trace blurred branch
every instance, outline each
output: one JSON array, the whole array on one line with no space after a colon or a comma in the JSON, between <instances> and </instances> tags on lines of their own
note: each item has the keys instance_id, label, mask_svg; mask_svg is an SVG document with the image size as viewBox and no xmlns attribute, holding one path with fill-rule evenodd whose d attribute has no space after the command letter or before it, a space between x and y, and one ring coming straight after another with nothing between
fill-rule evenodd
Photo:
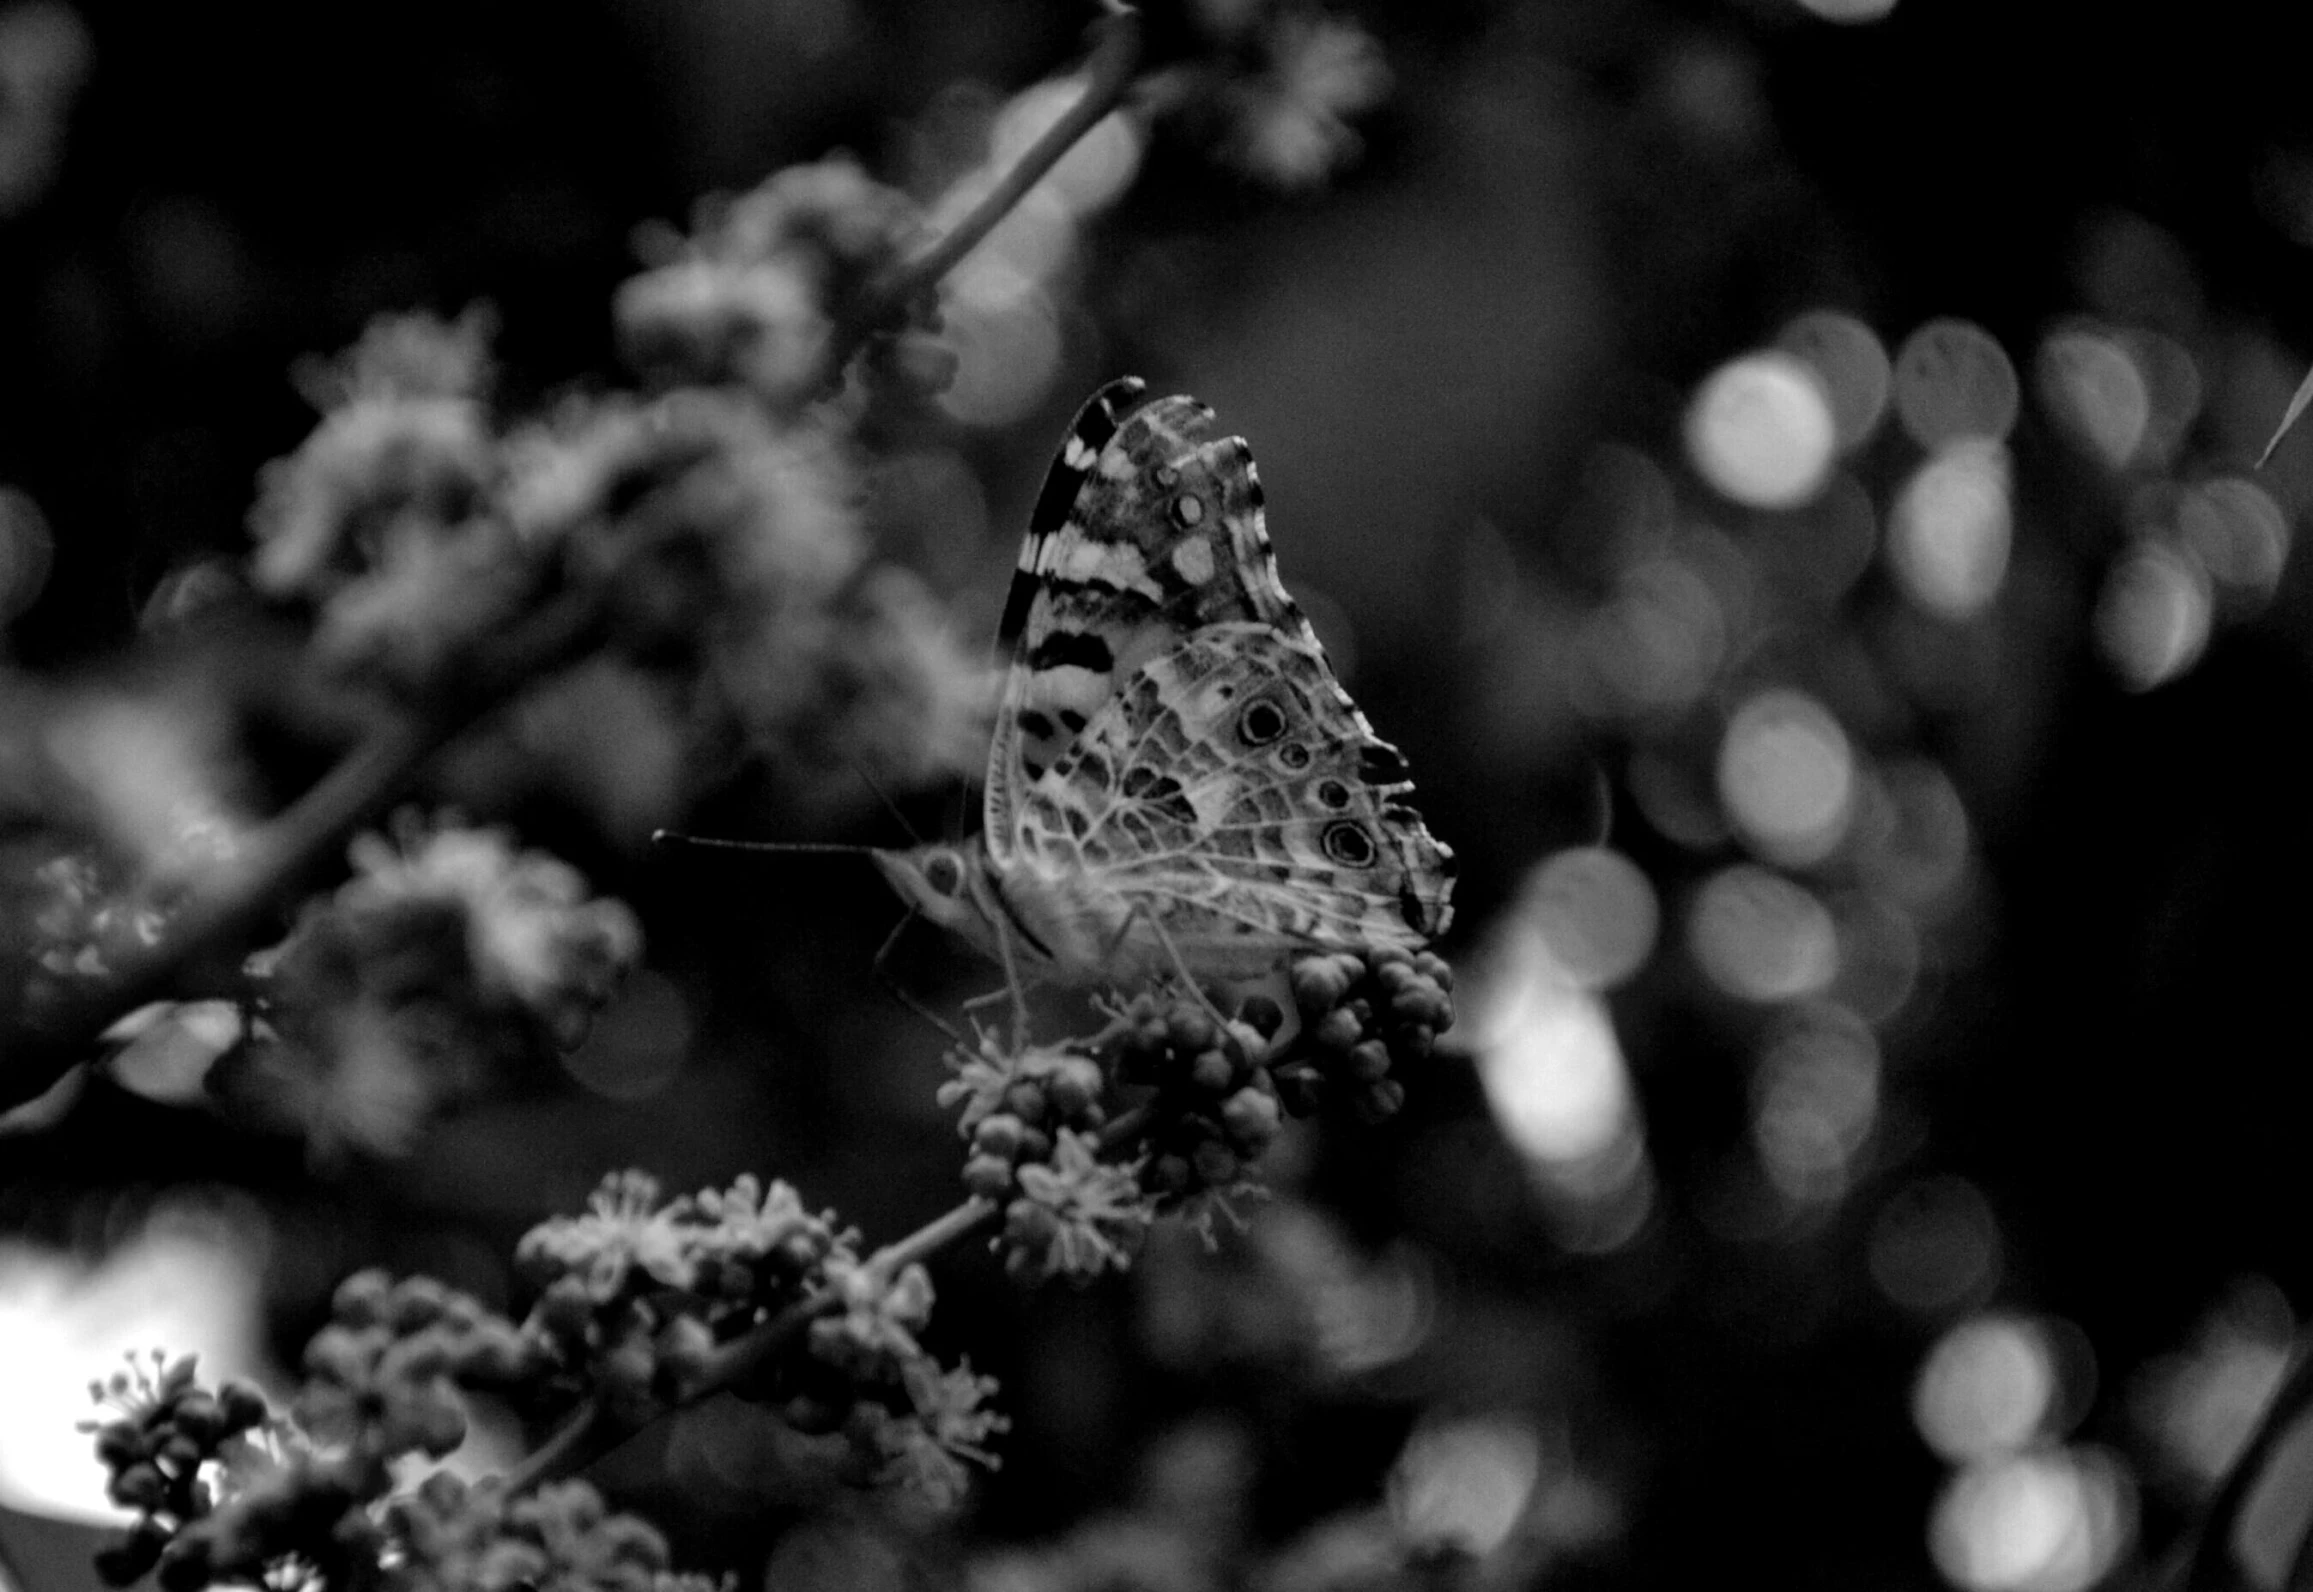
<instances>
[{"instance_id":1,"label":"blurred branch","mask_svg":"<svg viewBox=\"0 0 2313 1592\"><path fill-rule=\"evenodd\" d=\"M404 711L376 728L287 810L246 838L240 860L171 915L165 937L142 954L12 1033L0 1034L0 1110L37 1097L88 1055L106 1029L128 1011L172 993L179 975L204 954L246 935L267 910L362 823L383 810L433 754L539 677L553 672L587 652L599 637L605 610L599 594L569 593L534 611L478 660L456 695Z\"/></svg>"},{"instance_id":2,"label":"blurred branch","mask_svg":"<svg viewBox=\"0 0 2313 1592\"><path fill-rule=\"evenodd\" d=\"M1077 142L1119 104L1130 85L1141 54L1142 31L1140 15L1131 7L1109 0L1093 27L1094 45L1085 69L1086 87L1079 99L1023 153L1017 164L953 228L867 293L865 306L834 340L827 372L829 381L840 374L861 341L899 318L976 247Z\"/></svg>"},{"instance_id":3,"label":"blurred branch","mask_svg":"<svg viewBox=\"0 0 2313 1592\"><path fill-rule=\"evenodd\" d=\"M242 861L173 915L165 939L106 978L22 1024L17 1032L0 1031L0 1111L36 1098L88 1055L108 1026L136 1007L171 994L178 976L203 955L244 935L269 908L353 830L390 803L431 756L536 678L575 660L597 639L604 616L600 593L574 593L532 614L481 661L456 697L410 710L380 726L290 808L250 837ZM960 223L868 295L866 308L830 341L829 371L840 372L869 336L894 320L976 246L1077 141L1121 100L1140 55L1138 14L1113 2L1096 25L1085 93Z\"/></svg>"}]
</instances>

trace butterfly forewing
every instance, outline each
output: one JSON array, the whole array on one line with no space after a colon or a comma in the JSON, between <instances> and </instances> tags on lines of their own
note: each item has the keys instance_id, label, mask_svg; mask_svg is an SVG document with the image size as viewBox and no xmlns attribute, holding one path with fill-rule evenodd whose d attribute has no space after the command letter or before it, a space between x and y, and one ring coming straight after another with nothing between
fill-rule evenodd
<instances>
[{"instance_id":1,"label":"butterfly forewing","mask_svg":"<svg viewBox=\"0 0 2313 1592\"><path fill-rule=\"evenodd\" d=\"M1040 777L1125 677L1204 625L1255 619L1315 644L1305 620L1279 583L1262 520L1260 484L1242 439L1212 437L1212 411L1184 396L1144 402L1144 385L1130 378L1103 389L1080 411L1044 484L1008 598L1000 642L1010 648L1010 661L986 784L986 830L992 855L1008 858L1016 841L1016 796L1020 783Z\"/></svg>"},{"instance_id":2,"label":"butterfly forewing","mask_svg":"<svg viewBox=\"0 0 2313 1592\"><path fill-rule=\"evenodd\" d=\"M1127 379L1101 389L1078 415L1040 495L1005 610L1001 638L1011 656L987 772L985 850L993 891L989 933L1017 930L1064 976L1122 976L1121 962L1155 968L1159 944L1202 973L1267 966L1296 944L1411 948L1446 928L1452 859L1403 799L1410 788L1402 758L1376 735L1337 681L1309 624L1283 587L1263 521L1260 485L1244 441L1212 435L1212 411L1184 396L1147 401L1143 384Z\"/></svg>"}]
</instances>

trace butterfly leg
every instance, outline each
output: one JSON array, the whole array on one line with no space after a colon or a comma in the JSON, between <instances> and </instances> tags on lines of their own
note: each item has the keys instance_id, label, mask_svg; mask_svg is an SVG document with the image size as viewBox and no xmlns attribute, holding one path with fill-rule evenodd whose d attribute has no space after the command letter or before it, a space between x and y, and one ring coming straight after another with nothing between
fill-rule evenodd
<instances>
[{"instance_id":1,"label":"butterfly leg","mask_svg":"<svg viewBox=\"0 0 2313 1592\"><path fill-rule=\"evenodd\" d=\"M953 1044L961 1046L964 1042L957 1030L907 990L885 966L887 959L908 927L914 922L918 914L912 907L886 938L872 960L871 968L877 978L891 994L912 1012L937 1029Z\"/></svg>"},{"instance_id":2,"label":"butterfly leg","mask_svg":"<svg viewBox=\"0 0 2313 1592\"><path fill-rule=\"evenodd\" d=\"M1225 1030L1229 1021L1190 972L1176 944L1145 899L1134 903L1109 951L1108 960L1113 961L1116 952L1121 949L1136 917L1144 918L1172 965L1173 969L1183 986L1219 1027Z\"/></svg>"},{"instance_id":3,"label":"butterfly leg","mask_svg":"<svg viewBox=\"0 0 2313 1592\"><path fill-rule=\"evenodd\" d=\"M994 918L997 946L1013 1008L1013 1047L1016 1054L1026 1048L1028 1028L1028 1008L1008 925L1000 914Z\"/></svg>"}]
</instances>

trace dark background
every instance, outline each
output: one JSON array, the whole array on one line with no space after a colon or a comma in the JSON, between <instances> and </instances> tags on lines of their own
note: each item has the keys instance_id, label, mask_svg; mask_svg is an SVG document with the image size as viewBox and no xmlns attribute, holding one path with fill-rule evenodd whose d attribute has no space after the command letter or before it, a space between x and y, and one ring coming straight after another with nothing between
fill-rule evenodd
<instances>
[{"instance_id":1,"label":"dark background","mask_svg":"<svg viewBox=\"0 0 2313 1592\"><path fill-rule=\"evenodd\" d=\"M2143 484L2092 476L2027 397L2015 436L2018 564L1977 689L1936 699L1890 663L1906 633L1880 575L1770 653L1810 680L1863 668L1905 703L1852 733L1949 768L1979 848L1970 910L1883 1034L1882 1130L1841 1200L1762 1241L1703 1218L1745 1136L1743 1067L1762 1022L1682 963L1676 933L1613 1002L1658 1188L1644 1227L1604 1253L1581 1253L1490 1126L1467 1059L1445 1058L1399 1124L1319 1140L1300 1188L1362 1246L1418 1245L1448 1303L1429 1355L1368 1384L1312 1388L1258 1355L1152 1360L1130 1286L1019 1298L976 1256L946 1263L941 1330L1008 1381L1018 1421L971 1540L1042 1539L1133 1497L1150 1438L1206 1407L1252 1447L1256 1529L1271 1541L1365 1497L1422 1410L1488 1395L1560 1420L1620 1526L1549 1574L1634 1588L1763 1571L1798 1585L1936 1585L1924 1527L1948 1471L1912 1427L1911 1379L1939 1333L1985 1305L2069 1323L2091 1350L2068 1435L2120 1455L2136 1476L2141 1528L2121 1575L2170 1544L2193 1489L2165 1482L2133 1388L2244 1275L2308 1298L2299 1153L2309 1103L2300 1017L2307 938L2307 579L2293 562L2268 607L2220 625L2197 667L2147 693L2125 690L2094 652L2088 616ZM1206 397L1260 454L1286 579L1328 597L1358 637L1358 696L1417 769L1426 817L1464 858L1454 953L1475 949L1536 857L1609 831L1674 906L1723 857L1655 833L1622 782L1635 746L1690 733L1586 721L1557 689L1509 690L1525 663L1461 629L1472 521L1497 530L1542 614L1579 609L1605 578L1581 528L1586 462L1606 442L1678 464L1678 417L1694 383L1804 309L1837 305L1896 343L1930 316L1979 323L2024 367L2049 325L2083 313L2163 330L2200 354L2207 396L2174 478L2248 465L2302 368L2313 157L2301 66L2261 6L2206 4L2147 23L2114 7L1900 3L1884 21L1843 28L1782 3L1367 6L1397 81L1357 164L1322 192L1281 198L1161 136L1135 189L1091 237L1063 372L1030 420L957 440L987 485L993 528L971 562L983 606L1051 444L1081 393L1125 369ZM1051 4L633 4L82 9L90 64L50 186L0 223L0 478L38 501L57 538L47 593L7 633L14 667L71 681L130 642L138 609L172 567L242 547L255 474L312 424L286 372L391 309L495 304L507 408L617 377L607 307L638 223L840 145L903 186L923 154L908 127L960 80L1010 93L1070 60L1081 17ZM382 1178L313 1179L296 1148L258 1144L127 1095L92 1102L54 1133L0 1147L0 1222L94 1255L173 1185L251 1188L277 1229L267 1286L287 1360L338 1272L375 1258L507 1298L511 1238L617 1163L649 1166L679 1186L758 1166L883 1235L945 1202L954 1158L924 1084L937 1043L886 1019L865 968L890 906L836 861L745 873L652 864L551 807L509 815L644 912L652 957L702 1013L695 1060L667 1091L636 1105L554 1094L455 1121ZM1937 1177L1965 1178L1996 1216L1996 1271L1942 1311L1906 1310L1873 1284L1868 1250L1889 1203ZM2261 478L2295 520L2313 444L2294 438ZM903 976L967 986L980 976L927 945L902 957ZM1876 497L1903 473L1903 439L1884 434L1861 455ZM699 819L763 834L780 820L727 801ZM1139 1286L1219 1289L1186 1261ZM709 1519L691 1541L717 1553L748 1534ZM1157 7L1159 57L1194 40Z\"/></svg>"}]
</instances>

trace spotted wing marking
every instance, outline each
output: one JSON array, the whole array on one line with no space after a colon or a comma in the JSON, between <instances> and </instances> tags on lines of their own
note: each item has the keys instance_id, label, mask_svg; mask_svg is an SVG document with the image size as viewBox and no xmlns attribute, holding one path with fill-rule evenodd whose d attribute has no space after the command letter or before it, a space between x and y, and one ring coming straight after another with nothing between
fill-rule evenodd
<instances>
[{"instance_id":1,"label":"spotted wing marking","mask_svg":"<svg viewBox=\"0 0 2313 1592\"><path fill-rule=\"evenodd\" d=\"M1315 634L1281 584L1263 521L1261 488L1249 449L1240 437L1213 438L1211 410L1185 396L1140 403L1146 386L1129 378L1104 388L1081 410L1041 491L1006 607L1000 642L1010 647L1010 663L987 771L985 833L990 854L1000 865L1016 854L1019 792L1043 775L1132 671L1204 626L1256 620L1316 650Z\"/></svg>"},{"instance_id":2,"label":"spotted wing marking","mask_svg":"<svg viewBox=\"0 0 2313 1592\"><path fill-rule=\"evenodd\" d=\"M1023 862L1047 877L1083 878L1117 921L1144 905L1192 962L1295 943L1416 947L1448 925L1452 856L1401 798L1411 789L1403 759L1348 704L1320 650L1257 621L1210 626L1137 669L1022 799L1019 844Z\"/></svg>"}]
</instances>

